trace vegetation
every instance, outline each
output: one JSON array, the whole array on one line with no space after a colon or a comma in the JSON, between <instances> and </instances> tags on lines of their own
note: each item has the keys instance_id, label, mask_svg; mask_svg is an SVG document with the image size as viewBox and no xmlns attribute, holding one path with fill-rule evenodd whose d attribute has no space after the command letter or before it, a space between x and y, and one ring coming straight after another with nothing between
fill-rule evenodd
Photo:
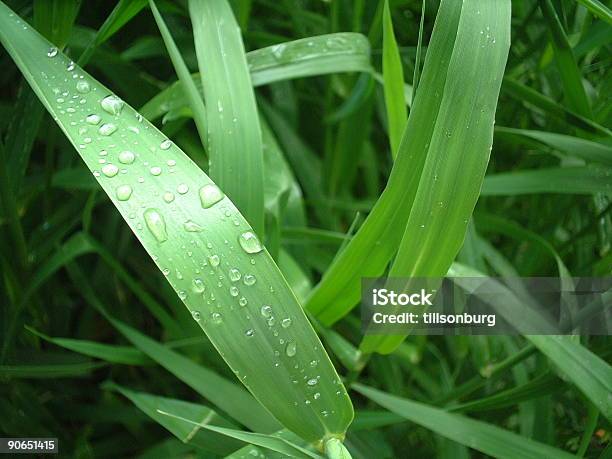
<instances>
[{"instance_id":1,"label":"vegetation","mask_svg":"<svg viewBox=\"0 0 612 459\"><path fill-rule=\"evenodd\" d=\"M360 283L363 277L552 276L567 284L572 276L611 276L612 190L611 76L612 12L599 0L445 0L317 1L221 0L82 2L75 0L14 0L0 4L0 41L3 46L0 109L0 224L2 228L0 327L0 432L3 437L58 437L61 457L297 457L304 458L487 457L514 458L611 457L612 349L608 336L362 336L359 317Z\"/></svg>"}]
</instances>

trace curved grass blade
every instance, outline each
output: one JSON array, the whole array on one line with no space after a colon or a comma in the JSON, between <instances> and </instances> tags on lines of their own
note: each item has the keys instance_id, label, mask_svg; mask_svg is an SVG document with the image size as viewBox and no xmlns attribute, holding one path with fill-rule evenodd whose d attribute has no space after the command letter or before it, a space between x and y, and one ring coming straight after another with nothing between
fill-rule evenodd
<instances>
[{"instance_id":1,"label":"curved grass blade","mask_svg":"<svg viewBox=\"0 0 612 459\"><path fill-rule=\"evenodd\" d=\"M610 24L612 24L612 11L606 5L602 3L598 0L576 0L586 8L593 14L598 17Z\"/></svg>"},{"instance_id":2,"label":"curved grass blade","mask_svg":"<svg viewBox=\"0 0 612 459\"><path fill-rule=\"evenodd\" d=\"M359 300L360 282L361 277L374 277L381 274L397 249L416 191L432 133L440 110L440 106L461 9L461 3L447 0L441 3L426 58L421 83L421 89L413 104L398 154L385 189L360 229L326 272L308 300L307 307L324 325L330 325L348 313Z\"/></svg>"},{"instance_id":3,"label":"curved grass blade","mask_svg":"<svg viewBox=\"0 0 612 459\"><path fill-rule=\"evenodd\" d=\"M282 43L246 53L246 57L253 87L257 87L275 82L303 77L343 72L367 72L371 71L370 58L370 46L365 36L357 33L333 33ZM175 111L189 105L184 89L184 82L179 80L166 88L142 107L141 114L151 121L160 117L169 111ZM201 74L197 73L190 75L198 91L203 95ZM281 58L276 57L280 54Z\"/></svg>"},{"instance_id":4,"label":"curved grass blade","mask_svg":"<svg viewBox=\"0 0 612 459\"><path fill-rule=\"evenodd\" d=\"M209 165L209 174L235 204L259 236L263 238L264 226L264 190L262 139L256 103L239 28L229 4L226 0L211 1L189 1L189 11L193 27L196 52L206 104Z\"/></svg>"},{"instance_id":5,"label":"curved grass blade","mask_svg":"<svg viewBox=\"0 0 612 459\"><path fill-rule=\"evenodd\" d=\"M98 82L79 68L70 66L67 58L37 33L17 23L18 19L10 9L0 2L0 40L42 101L141 243L154 260L225 360L242 382L269 411L289 429L309 441L314 442L333 437L342 437L353 416L351 403L337 374L296 299L271 258L235 206L208 177L191 162L187 156L152 125Z\"/></svg>"},{"instance_id":6,"label":"curved grass blade","mask_svg":"<svg viewBox=\"0 0 612 459\"><path fill-rule=\"evenodd\" d=\"M391 411L413 422L454 441L491 456L504 459L527 458L548 458L569 459L575 456L546 444L540 443L484 422L471 419L467 417L451 413L414 401L394 396L361 384L354 384L353 389Z\"/></svg>"},{"instance_id":7,"label":"curved grass blade","mask_svg":"<svg viewBox=\"0 0 612 459\"><path fill-rule=\"evenodd\" d=\"M385 0L383 14L383 44L382 65L384 82L383 86L387 116L388 129L391 148L393 158L396 158L400 143L407 121L407 110L404 98L404 78L402 64L397 43L395 37L391 15L388 0Z\"/></svg>"}]
</instances>

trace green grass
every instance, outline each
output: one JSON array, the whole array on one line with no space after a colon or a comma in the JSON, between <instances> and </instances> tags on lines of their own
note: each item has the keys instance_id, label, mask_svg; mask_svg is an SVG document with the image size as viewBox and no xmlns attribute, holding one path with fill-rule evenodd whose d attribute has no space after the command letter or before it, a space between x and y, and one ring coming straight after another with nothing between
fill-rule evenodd
<instances>
[{"instance_id":1,"label":"green grass","mask_svg":"<svg viewBox=\"0 0 612 459\"><path fill-rule=\"evenodd\" d=\"M554 276L566 287L574 276L612 275L611 13L608 6L596 0L473 0L345 2L243 0L131 1L83 4L74 0L15 1L0 4L0 41L3 45L0 108L0 271L0 434L4 437L59 437L61 457L332 457L534 457L606 457L610 454L612 377L610 337L504 336L362 336L359 319L360 280L372 276ZM509 322L521 322L511 309L492 304Z\"/></svg>"}]
</instances>

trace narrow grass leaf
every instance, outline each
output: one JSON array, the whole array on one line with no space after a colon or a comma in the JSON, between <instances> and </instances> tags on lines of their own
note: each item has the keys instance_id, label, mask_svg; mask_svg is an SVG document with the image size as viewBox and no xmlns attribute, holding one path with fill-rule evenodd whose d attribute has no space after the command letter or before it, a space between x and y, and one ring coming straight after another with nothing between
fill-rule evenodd
<instances>
[{"instance_id":1,"label":"narrow grass leaf","mask_svg":"<svg viewBox=\"0 0 612 459\"><path fill-rule=\"evenodd\" d=\"M258 113L242 40L240 30L227 0L213 2L189 1L189 11L193 27L196 52L206 104L208 137L209 171L211 177L237 206L258 235L263 238L264 211L263 194L264 187L262 141Z\"/></svg>"},{"instance_id":2,"label":"narrow grass leaf","mask_svg":"<svg viewBox=\"0 0 612 459\"><path fill-rule=\"evenodd\" d=\"M609 7L604 4L598 0L576 0L586 8L593 14L598 17L610 24L612 24L612 12Z\"/></svg>"},{"instance_id":3,"label":"narrow grass leaf","mask_svg":"<svg viewBox=\"0 0 612 459\"><path fill-rule=\"evenodd\" d=\"M10 9L0 3L0 40L131 229L168 280L233 371L262 404L288 428L309 441L342 436L352 418L352 406L341 382L320 342L279 270L249 225L232 203L212 181L188 159L180 149L130 107L78 67L71 68L69 59L29 28L24 29ZM263 188L259 194L263 206ZM306 381L301 370L308 372ZM238 281L234 270L241 274Z\"/></svg>"},{"instance_id":4,"label":"narrow grass leaf","mask_svg":"<svg viewBox=\"0 0 612 459\"><path fill-rule=\"evenodd\" d=\"M407 110L404 98L404 80L403 69L400 55L394 32L391 14L388 0L385 0L383 16L383 43L382 66L384 83L383 87L384 91L389 137L393 159L396 158L401 139L407 122Z\"/></svg>"},{"instance_id":5,"label":"narrow grass leaf","mask_svg":"<svg viewBox=\"0 0 612 459\"><path fill-rule=\"evenodd\" d=\"M556 448L524 437L484 422L475 420L459 415L446 412L440 409L407 399L394 396L361 384L354 384L353 388L358 392L391 411L415 423L452 440L488 455L502 459L528 458L532 459L547 458L569 459L575 456Z\"/></svg>"}]
</instances>

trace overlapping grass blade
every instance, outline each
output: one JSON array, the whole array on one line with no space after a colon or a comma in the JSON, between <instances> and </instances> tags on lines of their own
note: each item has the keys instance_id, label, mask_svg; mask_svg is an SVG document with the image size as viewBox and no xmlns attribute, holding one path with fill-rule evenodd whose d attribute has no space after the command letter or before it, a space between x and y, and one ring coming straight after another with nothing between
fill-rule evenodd
<instances>
[{"instance_id":1,"label":"overlapping grass blade","mask_svg":"<svg viewBox=\"0 0 612 459\"><path fill-rule=\"evenodd\" d=\"M209 165L209 174L235 204L258 234L263 238L264 220L263 191L264 187L262 141L258 112L239 27L227 0L213 2L189 1L189 10L193 28L196 52L206 104Z\"/></svg>"},{"instance_id":2,"label":"overlapping grass blade","mask_svg":"<svg viewBox=\"0 0 612 459\"><path fill-rule=\"evenodd\" d=\"M404 82L403 69L398 47L395 37L390 9L388 0L385 0L384 4L383 21L383 49L382 64L384 84L383 86L387 116L388 129L392 155L396 158L400 143L407 121L407 111L404 99Z\"/></svg>"},{"instance_id":3,"label":"overlapping grass blade","mask_svg":"<svg viewBox=\"0 0 612 459\"><path fill-rule=\"evenodd\" d=\"M440 435L488 455L498 458L514 459L519 457L524 458L572 458L576 456L548 445L540 443L492 425L463 416L446 412L442 410L421 403L391 395L361 384L354 384L353 388L360 393L393 412Z\"/></svg>"},{"instance_id":4,"label":"overlapping grass blade","mask_svg":"<svg viewBox=\"0 0 612 459\"><path fill-rule=\"evenodd\" d=\"M343 435L352 417L352 407L338 376L294 296L274 263L242 216L221 190L161 133L107 89L79 68L70 64L70 60L29 27L24 28L12 11L0 4L0 39L33 88L161 271L168 274L168 280L225 360L257 399L287 427L310 442Z\"/></svg>"},{"instance_id":5,"label":"overlapping grass blade","mask_svg":"<svg viewBox=\"0 0 612 459\"><path fill-rule=\"evenodd\" d=\"M608 23L612 25L612 11L604 4L598 0L576 0L580 3L596 16L602 19Z\"/></svg>"}]
</instances>

